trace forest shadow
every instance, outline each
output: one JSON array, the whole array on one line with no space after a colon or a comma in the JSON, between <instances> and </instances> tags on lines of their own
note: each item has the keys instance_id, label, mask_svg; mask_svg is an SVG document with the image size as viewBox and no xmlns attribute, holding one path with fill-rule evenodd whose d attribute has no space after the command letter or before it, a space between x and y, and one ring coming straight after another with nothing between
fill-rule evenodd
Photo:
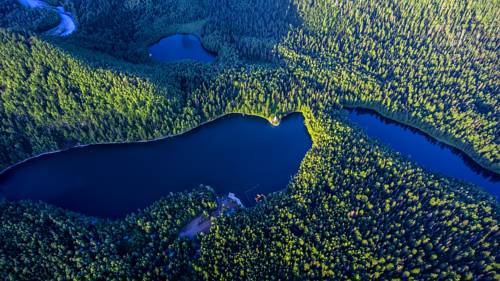
<instances>
[{"instance_id":1,"label":"forest shadow","mask_svg":"<svg viewBox=\"0 0 500 281\"><path fill-rule=\"evenodd\" d=\"M231 47L236 50L241 58L251 62L274 61L273 51L276 45L284 39L292 28L302 24L302 20L298 13L297 8L291 0L251 0L247 1L231 0L221 0L208 6L210 19L204 30L204 36L209 47L213 46L217 49Z\"/></svg>"},{"instance_id":2,"label":"forest shadow","mask_svg":"<svg viewBox=\"0 0 500 281\"><path fill-rule=\"evenodd\" d=\"M277 45L282 42L293 28L302 25L302 20L294 3L290 0L250 0L194 1L189 9L179 0L158 1L154 0L143 5L126 3L116 0L107 1L105 5L99 5L100 0L90 0L83 2L76 2L71 10L76 16L79 28L77 32L69 37L59 38L41 36L40 38L60 51L61 56L67 56L92 71L110 71L114 74L138 78L153 84L158 95L171 96L182 103L178 106L190 106L202 104L199 100L209 96L218 101L217 112L239 110L227 96L238 99L247 86L257 95L245 98L249 104L259 104L250 111L260 111L265 107L267 113L271 103L273 113L295 110L294 102L281 106L279 101L287 100L290 88L288 83L279 83L266 79L270 76L285 82L289 73L284 73L278 57L273 52ZM207 22L200 31L202 43L219 54L219 58L213 63L208 64L192 61L164 63L156 63L151 61L137 62L126 54L136 51L136 47L157 37L156 31L160 32L162 28L157 26L171 18L173 23L196 20L200 18L207 18ZM136 35L139 30L150 34L144 34L139 42ZM253 82L241 87L247 82L241 77L246 77ZM233 81L238 81L238 85L233 85ZM169 10L168 5L176 6ZM161 12L166 12L162 17ZM95 47L100 44L104 46Z\"/></svg>"},{"instance_id":3,"label":"forest shadow","mask_svg":"<svg viewBox=\"0 0 500 281\"><path fill-rule=\"evenodd\" d=\"M137 64L152 62L147 56L147 46L165 36L178 32L185 32L183 26L204 21L203 24L196 27L196 32L201 38L204 47L219 54L231 64L234 60L234 56L244 60L248 63L257 62L276 62L273 53L275 46L282 41L292 28L302 24L302 20L298 14L295 4L290 0L257 0L239 1L235 0L209 1L191 1L187 8L183 0L156 1L134 5L125 3L121 1L109 1L106 5L98 6L99 0L91 0L84 3L73 4L79 27L78 32L63 41L69 43L60 46L66 48L69 44L105 54L118 59ZM61 41L55 40L56 45Z\"/></svg>"},{"instance_id":4,"label":"forest shadow","mask_svg":"<svg viewBox=\"0 0 500 281\"><path fill-rule=\"evenodd\" d=\"M243 1L229 0L204 2L204 6L200 4L193 4L193 11L188 11L187 14L167 15L156 20L148 7L135 8L112 0L107 5L95 7L99 0L90 0L75 7L79 28L77 33L69 37L62 38L40 37L45 41L90 69L110 71L117 74L130 76L149 81L159 89L158 93L180 97L186 101L193 93L215 88L222 82L229 85L233 82L228 80L231 75L249 75L258 78L258 74L254 75L254 70L265 64L267 69L272 71L279 68L279 62L272 50L286 37L292 27L301 25L302 21L293 2L289 0L255 0ZM180 21L195 20L204 17L209 19L200 32L202 43L220 54L215 63L208 64L192 61L165 63L157 63L150 61L143 61L133 53L143 44L157 38L159 34L151 34L157 31L163 30L156 23L163 23L170 18ZM152 1L149 5L158 5L158 11L163 11L165 4ZM140 30L150 34L144 34L138 43L136 33ZM81 9L89 10L88 14L82 14ZM133 21L141 16L140 23ZM180 1L165 1L166 4ZM177 12L184 9L173 9ZM145 26L149 22L151 27ZM230 54L235 54L235 58Z\"/></svg>"}]
</instances>

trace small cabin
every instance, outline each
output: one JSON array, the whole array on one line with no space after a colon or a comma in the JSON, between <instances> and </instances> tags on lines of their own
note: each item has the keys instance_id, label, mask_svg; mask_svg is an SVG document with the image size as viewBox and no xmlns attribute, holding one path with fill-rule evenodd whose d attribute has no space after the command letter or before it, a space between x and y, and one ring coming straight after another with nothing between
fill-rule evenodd
<instances>
[{"instance_id":1,"label":"small cabin","mask_svg":"<svg viewBox=\"0 0 500 281\"><path fill-rule=\"evenodd\" d=\"M270 123L274 126L278 126L280 123L280 119L276 116L274 116L271 120L270 118Z\"/></svg>"}]
</instances>

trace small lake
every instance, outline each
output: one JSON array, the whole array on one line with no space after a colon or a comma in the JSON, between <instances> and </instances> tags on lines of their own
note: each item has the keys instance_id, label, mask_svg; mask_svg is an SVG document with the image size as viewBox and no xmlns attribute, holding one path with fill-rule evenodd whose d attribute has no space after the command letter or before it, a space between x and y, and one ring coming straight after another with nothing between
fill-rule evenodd
<instances>
[{"instance_id":1,"label":"small lake","mask_svg":"<svg viewBox=\"0 0 500 281\"><path fill-rule=\"evenodd\" d=\"M202 184L212 186L217 193L227 195L228 191L235 193L247 207L254 205L256 194L261 193L265 194L284 189L293 175L297 172L301 161L312 144L301 114L296 113L285 118L278 127L274 127L264 118L234 114L228 115L181 135L156 141L142 143L94 145L46 155L30 160L15 167L0 175L0 189L8 200L40 200L67 209L89 215L112 218L124 217L128 213L147 206L171 192L190 190Z\"/></svg>"},{"instance_id":2,"label":"small lake","mask_svg":"<svg viewBox=\"0 0 500 281\"><path fill-rule=\"evenodd\" d=\"M150 46L149 47L149 52L152 59L158 62L170 62L184 60L195 60L203 62L212 62L216 57L202 46L201 42L197 36L190 34L177 34L175 35L169 36L162 39L158 42Z\"/></svg>"},{"instance_id":3,"label":"small lake","mask_svg":"<svg viewBox=\"0 0 500 281\"><path fill-rule=\"evenodd\" d=\"M390 120L373 111L367 110L349 110L349 117L351 121L363 128L368 135L375 138L411 159L428 170L476 184L493 195L498 199L500 198L500 176L483 168L474 162L464 153L447 145L445 145L432 139L420 131Z\"/></svg>"}]
</instances>

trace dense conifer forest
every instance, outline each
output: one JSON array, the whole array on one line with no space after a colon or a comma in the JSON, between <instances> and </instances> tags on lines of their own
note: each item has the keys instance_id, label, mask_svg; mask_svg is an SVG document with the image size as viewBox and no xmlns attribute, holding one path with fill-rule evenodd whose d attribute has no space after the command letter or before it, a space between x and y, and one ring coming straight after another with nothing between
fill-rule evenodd
<instances>
[{"instance_id":1,"label":"dense conifer forest","mask_svg":"<svg viewBox=\"0 0 500 281\"><path fill-rule=\"evenodd\" d=\"M269 117L301 111L314 143L290 184L263 204L215 219L210 232L193 241L176 236L181 228L194 217L215 208L215 194L210 188L201 187L167 196L146 209L114 221L88 217L41 203L0 201L0 279L11 280L431 280L499 280L500 237L498 201L475 186L427 171L367 136L347 120L343 107L371 108L395 120L420 129L439 140L459 148L488 170L500 173L499 78L498 62L500 5L498 1L374 0L363 1L177 0L50 0L74 14L79 31L66 38L53 38L42 33L59 23L57 15L45 10L23 8L16 0L0 0L0 169L45 152L68 148L80 144L145 140L181 133L227 113L239 112ZM148 58L147 46L166 35L181 32L196 33L206 48L218 54L216 62L206 65L198 62L156 63Z\"/></svg>"}]
</instances>

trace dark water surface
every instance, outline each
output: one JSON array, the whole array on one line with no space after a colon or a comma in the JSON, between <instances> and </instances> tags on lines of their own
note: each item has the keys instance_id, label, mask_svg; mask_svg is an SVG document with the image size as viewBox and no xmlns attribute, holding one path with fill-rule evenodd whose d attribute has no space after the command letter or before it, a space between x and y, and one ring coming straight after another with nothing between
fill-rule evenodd
<instances>
[{"instance_id":1,"label":"dark water surface","mask_svg":"<svg viewBox=\"0 0 500 281\"><path fill-rule=\"evenodd\" d=\"M131 212L147 206L170 192L189 190L201 184L210 185L220 194L235 193L247 205L253 205L256 193L268 193L285 188L290 179L297 171L300 163L312 143L304 124L304 120L301 114L293 114L283 120L279 126L273 127L267 120L257 117L232 114L209 123L182 135L157 141L144 143L97 145L73 149L32 159L11 169L0 175L0 188L7 199L14 200L26 199L39 200L88 215L113 218L122 217Z\"/></svg>"},{"instance_id":2,"label":"dark water surface","mask_svg":"<svg viewBox=\"0 0 500 281\"><path fill-rule=\"evenodd\" d=\"M395 150L408 157L423 167L431 171L463 180L477 185L495 196L498 200L500 197L500 176L481 167L470 159L467 155L460 151L447 145L437 142L419 131L387 119L373 111L365 110L349 110L349 116L350 120L357 124L365 130L368 135L375 138L388 145Z\"/></svg>"},{"instance_id":3,"label":"dark water surface","mask_svg":"<svg viewBox=\"0 0 500 281\"><path fill-rule=\"evenodd\" d=\"M149 47L149 52L152 59L159 62L169 62L189 59L192 60L196 60L204 62L212 62L216 57L205 49L203 47L198 37L191 34L178 34L163 38L158 43L154 44Z\"/></svg>"}]
</instances>

